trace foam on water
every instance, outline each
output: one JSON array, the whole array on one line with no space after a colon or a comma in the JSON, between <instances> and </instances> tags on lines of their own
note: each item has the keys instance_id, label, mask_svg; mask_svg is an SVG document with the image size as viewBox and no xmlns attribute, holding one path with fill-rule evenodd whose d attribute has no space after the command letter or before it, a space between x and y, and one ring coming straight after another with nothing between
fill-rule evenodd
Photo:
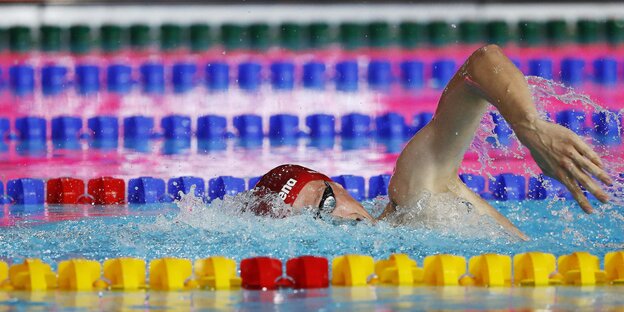
<instances>
[{"instance_id":1,"label":"foam on water","mask_svg":"<svg viewBox=\"0 0 624 312\"><path fill-rule=\"evenodd\" d=\"M467 256L489 252L509 254L533 250L539 250L562 254L580 250L586 250L599 255L622 247L624 220L617 211L622 208L605 205L598 206L594 215L589 216L564 201L533 201L494 203L495 207L531 237L531 241L523 242L511 239L490 223L469 213L455 213L445 223L441 216L429 216L426 224L416 223L397 225L390 222L379 222L374 225L366 222L341 222L329 218L315 219L311 213L303 213L280 219L261 217L239 210L247 199L237 196L207 205L197 200L183 199L178 208L159 210L157 215L143 212L132 216L91 218L36 225L20 225L3 229L0 233L0 256L11 262L28 257L39 257L51 263L74 257L83 257L99 260L115 257L130 256L148 259L163 257L183 257L192 259L216 255L222 255L238 259L262 255L285 259L300 255L310 254L332 257L348 253L359 253L381 258L397 252L407 253L420 260L427 255L437 253L452 253ZM386 199L364 202L365 207L375 213L386 203ZM436 203L445 199L429 199ZM444 206L436 206L444 212Z\"/></svg>"},{"instance_id":2,"label":"foam on water","mask_svg":"<svg viewBox=\"0 0 624 312\"><path fill-rule=\"evenodd\" d=\"M504 238L507 234L502 227L494 220L488 216L477 213L472 204L462 199L451 193L434 194L425 191L418 196L419 198L414 205L406 207L399 206L396 211L383 221L396 226L401 226L436 231L445 234L451 234L477 238L497 237ZM507 239L513 239L510 235Z\"/></svg>"},{"instance_id":3,"label":"foam on water","mask_svg":"<svg viewBox=\"0 0 624 312\"><path fill-rule=\"evenodd\" d=\"M622 248L624 220L613 217L614 211L606 207L599 207L596 214L590 217L575 209L568 209L565 202L528 202L496 204L499 209L532 238L529 242L511 240L504 236L490 233L478 224L461 224L461 217L456 218L458 226L434 227L396 226L388 222L378 222L375 226L364 222L354 223L338 223L333 220L314 219L312 215L304 213L283 219L264 218L237 211L238 200L227 199L218 207L199 205L190 210L166 211L160 215L142 215L118 217L92 218L30 226L19 226L7 228L0 233L0 248L2 257L10 261L18 261L26 257L40 257L51 263L73 257L83 257L100 260L113 257L132 256L147 259L169 256L195 259L215 255L223 255L239 260L246 257L265 255L286 259L294 256L310 254L332 257L347 253L370 254L376 258L387 257L390 253L403 252L422 260L424 256L436 253L453 253L467 256L488 252L509 254L532 250L541 250L561 254L578 250L585 250L601 255L609 251ZM370 207L374 202L365 204Z\"/></svg>"}]
</instances>

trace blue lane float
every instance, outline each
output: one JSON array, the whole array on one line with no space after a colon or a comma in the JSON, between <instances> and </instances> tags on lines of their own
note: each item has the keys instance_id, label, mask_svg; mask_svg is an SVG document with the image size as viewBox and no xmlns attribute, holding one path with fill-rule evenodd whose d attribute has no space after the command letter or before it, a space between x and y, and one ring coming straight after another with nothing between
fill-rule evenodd
<instances>
[{"instance_id":1,"label":"blue lane float","mask_svg":"<svg viewBox=\"0 0 624 312\"><path fill-rule=\"evenodd\" d=\"M260 87L262 79L261 78L261 71L262 67L259 63L253 62L244 62L238 65L238 87L242 90L249 92L253 92L257 91Z\"/></svg>"},{"instance_id":2,"label":"blue lane float","mask_svg":"<svg viewBox=\"0 0 624 312\"><path fill-rule=\"evenodd\" d=\"M440 59L435 61L432 65L432 77L435 85L435 89L440 90L444 88L448 83L451 79L455 73L457 68L457 65L455 61L450 59Z\"/></svg>"},{"instance_id":3,"label":"blue lane float","mask_svg":"<svg viewBox=\"0 0 624 312\"><path fill-rule=\"evenodd\" d=\"M557 123L569 129L579 135L585 135L586 131L586 116L584 112L580 111L569 110L565 110L556 113L555 119Z\"/></svg>"},{"instance_id":4,"label":"blue lane float","mask_svg":"<svg viewBox=\"0 0 624 312\"><path fill-rule=\"evenodd\" d=\"M519 175L508 173L505 173L495 176L494 180L490 180L489 188L493 195L495 199L504 201L509 200L521 200L525 199L526 195L526 181L524 177Z\"/></svg>"},{"instance_id":5,"label":"blue lane float","mask_svg":"<svg viewBox=\"0 0 624 312\"><path fill-rule=\"evenodd\" d=\"M9 138L11 128L10 125L10 120L7 118L0 117L0 141L3 141Z\"/></svg>"},{"instance_id":6,"label":"blue lane float","mask_svg":"<svg viewBox=\"0 0 624 312\"><path fill-rule=\"evenodd\" d=\"M410 131L409 136L413 135L419 131L427 125L433 118L434 114L430 112L424 112L418 114L413 117L412 124Z\"/></svg>"},{"instance_id":7,"label":"blue lane float","mask_svg":"<svg viewBox=\"0 0 624 312\"><path fill-rule=\"evenodd\" d=\"M205 193L205 183L203 179L199 177L189 176L183 176L169 179L167 186L168 191L171 196L177 200L181 199L180 192L187 194L191 192L191 188L194 184L195 190L194 195L198 197L204 197Z\"/></svg>"},{"instance_id":8,"label":"blue lane float","mask_svg":"<svg viewBox=\"0 0 624 312\"><path fill-rule=\"evenodd\" d=\"M326 67L324 63L315 61L311 61L303 65L303 69L302 80L304 89L317 90L325 90L326 74Z\"/></svg>"},{"instance_id":9,"label":"blue lane float","mask_svg":"<svg viewBox=\"0 0 624 312\"><path fill-rule=\"evenodd\" d=\"M604 57L596 59L592 62L594 72L595 82L602 86L611 87L616 86L618 78L617 59L610 57Z\"/></svg>"},{"instance_id":10,"label":"blue lane float","mask_svg":"<svg viewBox=\"0 0 624 312\"><path fill-rule=\"evenodd\" d=\"M165 183L163 179L151 177L140 177L138 178L130 179L128 182L128 202L134 204L150 204L163 202L167 202L170 197L165 195Z\"/></svg>"},{"instance_id":11,"label":"blue lane float","mask_svg":"<svg viewBox=\"0 0 624 312\"><path fill-rule=\"evenodd\" d=\"M5 195L5 191L4 184L1 180L0 183L0 204L8 204L10 203L10 199Z\"/></svg>"},{"instance_id":12,"label":"blue lane float","mask_svg":"<svg viewBox=\"0 0 624 312\"><path fill-rule=\"evenodd\" d=\"M348 139L360 138L364 138L369 136L371 132L371 118L370 116L358 113L352 113L341 117L341 130L340 132L342 137Z\"/></svg>"},{"instance_id":13,"label":"blue lane float","mask_svg":"<svg viewBox=\"0 0 624 312\"><path fill-rule=\"evenodd\" d=\"M563 184L556 180L552 178L542 175L536 177L530 177L529 180L529 186L528 184L529 192L526 198L537 200L543 200L551 198L558 198L573 199L572 195Z\"/></svg>"},{"instance_id":14,"label":"blue lane float","mask_svg":"<svg viewBox=\"0 0 624 312\"><path fill-rule=\"evenodd\" d=\"M41 68L41 89L44 96L53 96L58 95L66 89L68 85L66 78L68 71L67 67L63 66L55 65L46 65Z\"/></svg>"},{"instance_id":15,"label":"blue lane float","mask_svg":"<svg viewBox=\"0 0 624 312\"><path fill-rule=\"evenodd\" d=\"M86 132L83 130L82 119L77 116L61 116L51 119L51 144L56 149L82 149L81 141L87 140L90 148L106 150L118 148L119 132L122 131L123 147L149 153L152 140L165 139L164 151L167 155L189 150L196 137L199 152L225 150L228 139L236 137L242 147L255 148L262 146L264 138L268 138L273 147L298 145L301 139L309 139L309 146L326 149L333 148L336 136L340 136L343 149L348 150L365 148L372 143L368 140L373 137L385 145L396 143L392 152L400 151L403 143L433 119L432 112L423 112L415 115L408 125L403 116L395 112L388 112L373 119L368 115L353 113L341 116L339 132L336 128L336 117L326 114L315 114L307 116L305 120L305 132L299 127L299 116L287 114L278 114L268 117L269 131L264 133L262 116L251 114L233 116L232 123L235 133L228 132L228 121L225 116L207 115L198 117L196 131L191 127L192 121L189 116L179 115L164 116L160 121L160 128L155 132L153 117L136 115L124 118L121 130L116 116L99 115L88 119ZM599 145L612 146L621 144L621 115L617 112L604 111L592 114L593 127L586 125L587 115L583 112L571 110L557 112L554 120L580 135L591 134ZM16 117L12 133L7 118L0 118L0 137L5 140L16 139L19 143L16 147L20 154L34 154L46 152L47 143L47 121L39 116ZM513 132L507 122L497 113L490 114L494 124L493 134L486 139L495 148L514 145ZM0 146L0 152L8 149L8 145Z\"/></svg>"},{"instance_id":16,"label":"blue lane float","mask_svg":"<svg viewBox=\"0 0 624 312\"><path fill-rule=\"evenodd\" d=\"M391 175L389 174L383 174L381 175L373 176L369 178L368 198L373 199L380 196L388 196L388 191Z\"/></svg>"},{"instance_id":17,"label":"blue lane float","mask_svg":"<svg viewBox=\"0 0 624 312\"><path fill-rule=\"evenodd\" d=\"M365 191L365 181L364 177L360 176L350 175L342 175L333 177L332 178L333 181L343 186L343 187L352 197L358 201L362 201L366 198Z\"/></svg>"},{"instance_id":18,"label":"blue lane float","mask_svg":"<svg viewBox=\"0 0 624 312\"><path fill-rule=\"evenodd\" d=\"M379 138L385 140L403 140L406 135L406 131L407 127L403 116L397 113L390 112L375 118L376 133Z\"/></svg>"},{"instance_id":19,"label":"blue lane float","mask_svg":"<svg viewBox=\"0 0 624 312\"><path fill-rule=\"evenodd\" d=\"M241 177L223 176L212 178L207 181L200 177L188 176L177 177L169 179L167 183L162 179L148 176L132 178L127 181L127 196L129 204L143 204L164 203L180 199L179 193L188 194L194 184L196 189L194 195L208 201L227 196L232 196L244 191L253 189L261 177L257 176L246 179ZM572 199L571 194L561 183L549 177L542 175L527 178L523 176L509 173L505 173L496 176L488 182L490 187L486 189L486 177L473 174L462 174L458 177L473 191L486 200L528 200ZM42 204L46 194L49 190L44 187L45 180L34 178L23 178L6 181L6 196L2 196L4 193L1 180L0 183L0 203L29 204ZM353 175L341 175L331 178L337 183L343 186L347 192L357 200L361 201L388 195L388 190L391 174L382 174L369 177L367 189L365 177ZM586 192L586 196L595 201L592 195Z\"/></svg>"},{"instance_id":20,"label":"blue lane float","mask_svg":"<svg viewBox=\"0 0 624 312\"><path fill-rule=\"evenodd\" d=\"M262 117L258 115L249 114L245 114L234 117L233 124L238 133L238 137L242 140L252 143L255 145L261 145L263 137L264 137Z\"/></svg>"},{"instance_id":21,"label":"blue lane float","mask_svg":"<svg viewBox=\"0 0 624 312\"><path fill-rule=\"evenodd\" d=\"M477 194L482 194L485 190L486 183L486 179L482 176L473 174L460 174L460 177L461 181L465 183L468 188Z\"/></svg>"},{"instance_id":22,"label":"blue lane float","mask_svg":"<svg viewBox=\"0 0 624 312\"><path fill-rule=\"evenodd\" d=\"M584 81L584 77L585 61L579 58L570 57L568 58L564 58L561 62L561 81L568 86L577 87L581 85Z\"/></svg>"},{"instance_id":23,"label":"blue lane float","mask_svg":"<svg viewBox=\"0 0 624 312\"><path fill-rule=\"evenodd\" d=\"M424 67L424 63L420 61L416 60L407 60L399 63L400 73L400 81L403 88L407 90L419 90L424 88L425 84Z\"/></svg>"},{"instance_id":24,"label":"blue lane float","mask_svg":"<svg viewBox=\"0 0 624 312\"><path fill-rule=\"evenodd\" d=\"M81 64L71 69L57 65L45 65L40 68L22 64L9 67L8 73L10 93L19 97L31 96L40 89L41 93L47 96L59 95L68 88L73 86L80 96L90 96L102 91L100 85L100 70L105 73L106 91L116 95L128 95L137 85L145 95L159 95L171 90L175 94L186 94L200 84L210 92L222 92L230 89L230 83L236 83L239 89L248 92L257 92L264 83L269 82L275 92L295 90L297 88L319 91L326 90L325 82L334 81L336 90L343 92L354 92L360 89L359 82L365 82L370 90L384 93L392 89L395 84L407 91L418 91L428 88L440 90L451 80L459 65L454 60L442 57L426 63L416 58L395 63L385 59L374 59L366 64L359 60L344 60L334 64L327 64L317 61L305 62L300 68L290 59L277 60L266 66L257 62L247 61L232 65L222 61L214 61L206 64L202 71L194 62L179 62L166 66L161 62L147 61L135 69L125 62L117 62L104 68L96 65ZM532 58L527 61L526 68L522 67L526 74L547 79L557 79L570 86L579 86L590 81L605 87L614 87L618 80L618 63L615 58L602 56L586 62L582 59L571 57L564 58L560 64L560 72L554 75L552 58ZM365 66L367 72L360 76L359 70L361 65ZM329 77L327 68L332 68L335 77ZM230 66L236 68L236 75L230 75ZM590 65L591 75L587 75L586 65ZM520 62L516 59L511 60L519 68ZM425 74L425 67L431 76ZM41 74L35 80L36 72Z\"/></svg>"},{"instance_id":25,"label":"blue lane float","mask_svg":"<svg viewBox=\"0 0 624 312\"><path fill-rule=\"evenodd\" d=\"M269 117L269 131L268 135L272 146L291 146L297 144L297 140L299 136L299 120L297 116L288 114L278 114Z\"/></svg>"},{"instance_id":26,"label":"blue lane float","mask_svg":"<svg viewBox=\"0 0 624 312\"><path fill-rule=\"evenodd\" d=\"M179 115L170 115L161 119L161 127L163 131L163 137L164 141L163 150L164 154L175 154L190 149L192 137L191 126L191 119L189 116Z\"/></svg>"},{"instance_id":27,"label":"blue lane float","mask_svg":"<svg viewBox=\"0 0 624 312\"><path fill-rule=\"evenodd\" d=\"M216 115L206 115L198 118L197 123L197 133L196 131L198 150L201 152L220 151L226 149L226 140L228 136L227 127L227 120L225 117Z\"/></svg>"},{"instance_id":28,"label":"blue lane float","mask_svg":"<svg viewBox=\"0 0 624 312\"><path fill-rule=\"evenodd\" d=\"M539 58L537 59L532 59L528 61L528 66L529 68L528 75L540 77L546 79L553 79L553 63L551 59L545 58Z\"/></svg>"},{"instance_id":29,"label":"blue lane float","mask_svg":"<svg viewBox=\"0 0 624 312\"><path fill-rule=\"evenodd\" d=\"M130 116L123 119L123 131L124 147L127 148L145 152L149 151L149 142L154 133L154 120L152 117L142 116Z\"/></svg>"},{"instance_id":30,"label":"blue lane float","mask_svg":"<svg viewBox=\"0 0 624 312\"><path fill-rule=\"evenodd\" d=\"M198 140L223 140L227 138L227 120L225 117L216 115L206 115L198 118L197 123L197 136Z\"/></svg>"},{"instance_id":31,"label":"blue lane float","mask_svg":"<svg viewBox=\"0 0 624 312\"><path fill-rule=\"evenodd\" d=\"M18 142L17 149L18 153L41 153L46 150L47 142L47 123L45 119L38 117L23 117L15 119L15 128Z\"/></svg>"},{"instance_id":32,"label":"blue lane float","mask_svg":"<svg viewBox=\"0 0 624 312\"><path fill-rule=\"evenodd\" d=\"M75 71L75 87L77 92L82 96L90 96L96 94L100 91L100 68L95 65L91 65L81 64L76 66Z\"/></svg>"},{"instance_id":33,"label":"blue lane float","mask_svg":"<svg viewBox=\"0 0 624 312\"><path fill-rule=\"evenodd\" d=\"M35 85L34 76L34 68L29 65L14 65L9 68L9 87L13 95L20 97L32 96L34 92Z\"/></svg>"},{"instance_id":34,"label":"blue lane float","mask_svg":"<svg viewBox=\"0 0 624 312\"><path fill-rule=\"evenodd\" d=\"M594 113L593 112L592 119L595 130L595 135L596 139L600 144L608 146L618 145L621 144L621 128L622 120L621 116L619 112L613 111L603 111Z\"/></svg>"},{"instance_id":35,"label":"blue lane float","mask_svg":"<svg viewBox=\"0 0 624 312\"><path fill-rule=\"evenodd\" d=\"M249 178L248 185L248 190L251 190L255 188L255 187L262 177L260 176L256 176L258 177L253 177Z\"/></svg>"},{"instance_id":36,"label":"blue lane float","mask_svg":"<svg viewBox=\"0 0 624 312\"><path fill-rule=\"evenodd\" d=\"M148 94L155 95L164 94L165 90L165 82L164 67L162 63L154 62L148 62L141 65L139 69L140 75L140 80L143 93Z\"/></svg>"},{"instance_id":37,"label":"blue lane float","mask_svg":"<svg viewBox=\"0 0 624 312\"><path fill-rule=\"evenodd\" d=\"M392 66L390 61L386 60L373 60L368 64L367 75L367 80L369 88L376 91L384 92L388 92L390 89L393 81L392 70Z\"/></svg>"},{"instance_id":38,"label":"blue lane float","mask_svg":"<svg viewBox=\"0 0 624 312\"><path fill-rule=\"evenodd\" d=\"M349 60L345 60L347 61L342 61L336 64L335 69L336 74L335 79L336 90L343 92L358 92L359 73L357 61Z\"/></svg>"},{"instance_id":39,"label":"blue lane float","mask_svg":"<svg viewBox=\"0 0 624 312\"><path fill-rule=\"evenodd\" d=\"M222 199L226 196L232 196L242 192L246 190L245 183L245 179L229 176L221 176L216 178L210 179L208 183L209 187L209 193L208 191L209 199L211 200L218 199L216 198Z\"/></svg>"},{"instance_id":40,"label":"blue lane float","mask_svg":"<svg viewBox=\"0 0 624 312\"><path fill-rule=\"evenodd\" d=\"M314 114L306 117L306 125L309 129L309 136L311 139L315 139L319 140L324 139L332 139L336 136L335 125L335 118L333 115L323 114Z\"/></svg>"},{"instance_id":41,"label":"blue lane float","mask_svg":"<svg viewBox=\"0 0 624 312\"><path fill-rule=\"evenodd\" d=\"M271 74L270 76L272 88L275 90L279 90L286 91L293 90L295 85L294 63L287 61L280 61L270 64L270 70Z\"/></svg>"},{"instance_id":42,"label":"blue lane float","mask_svg":"<svg viewBox=\"0 0 624 312\"><path fill-rule=\"evenodd\" d=\"M114 149L118 147L119 132L118 131L118 119L114 116L96 116L88 119L87 124L91 134L91 139L90 146L97 149Z\"/></svg>"},{"instance_id":43,"label":"blue lane float","mask_svg":"<svg viewBox=\"0 0 624 312\"><path fill-rule=\"evenodd\" d=\"M499 112L491 112L490 115L494 123L494 127L493 131L495 136L493 137L489 137L488 141L495 146L508 146L512 145L512 141L513 131L510 126L502 116Z\"/></svg>"},{"instance_id":44,"label":"blue lane float","mask_svg":"<svg viewBox=\"0 0 624 312\"><path fill-rule=\"evenodd\" d=\"M64 116L52 118L51 127L51 136L52 142L55 148L76 150L80 148L80 137L82 129L82 121L79 117Z\"/></svg>"},{"instance_id":45,"label":"blue lane float","mask_svg":"<svg viewBox=\"0 0 624 312\"><path fill-rule=\"evenodd\" d=\"M114 94L123 95L127 94L131 91L133 86L132 73L132 69L129 65L123 64L111 64L107 69L106 81L107 87L107 91Z\"/></svg>"},{"instance_id":46,"label":"blue lane float","mask_svg":"<svg viewBox=\"0 0 624 312\"><path fill-rule=\"evenodd\" d=\"M13 199L14 203L20 205L39 205L44 203L44 181L40 179L26 178L19 179L9 180L7 184L7 196Z\"/></svg>"},{"instance_id":47,"label":"blue lane float","mask_svg":"<svg viewBox=\"0 0 624 312\"><path fill-rule=\"evenodd\" d=\"M215 92L221 92L229 90L229 65L224 62L211 62L206 65L205 70L205 84L208 90Z\"/></svg>"},{"instance_id":48,"label":"blue lane float","mask_svg":"<svg viewBox=\"0 0 624 312\"><path fill-rule=\"evenodd\" d=\"M178 62L172 66L171 82L173 86L174 93L179 94L184 94L190 91L195 88L197 80L196 73L197 75L197 65L193 63L189 62Z\"/></svg>"}]
</instances>

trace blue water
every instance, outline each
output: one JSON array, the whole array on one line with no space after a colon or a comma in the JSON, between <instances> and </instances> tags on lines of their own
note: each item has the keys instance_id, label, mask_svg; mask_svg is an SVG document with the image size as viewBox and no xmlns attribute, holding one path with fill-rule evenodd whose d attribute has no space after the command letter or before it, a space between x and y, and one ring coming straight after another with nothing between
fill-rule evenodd
<instances>
[{"instance_id":1,"label":"blue water","mask_svg":"<svg viewBox=\"0 0 624 312\"><path fill-rule=\"evenodd\" d=\"M449 253L468 257L484 253L515 254L530 251L541 251L561 255L577 251L588 251L602 258L606 252L624 249L624 206L595 204L595 214L585 215L574 201L515 201L490 203L532 238L528 241L521 241L509 235L489 219L468 211L455 200L440 196L425 210L410 207L400 223L382 221L375 224L344 222L328 218L314 219L313 214L305 213L282 219L265 218L239 212L246 199L244 194L208 205L193 197L185 197L181 203L148 206L72 206L28 207L10 206L0 207L0 224L11 226L0 228L0 258L10 263L19 262L25 258L40 258L54 267L59 261L74 258L86 258L100 261L116 257L136 257L148 260L164 257L199 258L221 255L239 260L255 256L270 256L285 260L296 256L312 254L329 258L350 253L370 255L377 259L385 258L394 253L407 253L421 265L425 256L438 253ZM228 292L201 291L164 293L68 292L25 293L0 291L0 309L85 309L96 306L103 310L136 309L160 309L185 310L206 308L247 310L270 309L378 310L393 309L505 309L512 308L564 310L622 306L621 287L593 288L522 288L488 289L484 288L370 287L348 288L333 287L328 289L304 291L286 290L271 292L238 291ZM271 153L238 153L236 158L216 156L198 158L197 162L184 158L172 158L160 163L141 159L118 165L119 176L137 176L143 173L171 176L190 173L208 176L223 174L254 177L276 163L293 162L341 173L378 174L392 167L383 160L382 153L339 154L332 158L302 150L287 162ZM73 172L66 168L80 168L77 176L91 178L105 162L79 167L74 163L53 165L60 172ZM388 200L380 199L363 203L373 215L378 215ZM41 166L15 167L21 173L49 171L50 163ZM619 159L607 165L613 175L622 172ZM476 143L482 142L492 126L480 129ZM485 168L494 166L485 158Z\"/></svg>"},{"instance_id":2,"label":"blue water","mask_svg":"<svg viewBox=\"0 0 624 312\"><path fill-rule=\"evenodd\" d=\"M282 219L265 218L239 212L236 208L242 198L230 198L207 205L191 197L185 197L181 203L167 205L122 207L53 206L49 207L7 207L3 216L16 224L0 229L0 256L12 263L27 257L38 257L55 266L58 261L76 257L102 260L113 257L130 256L148 260L168 256L194 259L216 255L223 255L240 260L247 257L266 255L284 260L304 254L322 255L329 258L348 253L370 254L377 259L399 252L408 254L421 264L424 256L437 253L450 253L469 257L477 254L495 252L510 255L527 251L545 251L558 255L584 250L603 257L606 252L624 248L622 206L597 205L596 213L587 216L572 202L557 201L491 202L494 206L531 237L530 241L520 241L512 238L486 220L475 223L475 218L469 215L449 216L446 228L425 223L396 226L387 222L369 223L342 223L329 219L315 219L307 213ZM34 292L0 292L0 309L46 311L52 309L61 311L92 310L235 310L243 311L276 310L374 311L404 309L413 310L496 309L547 309L551 310L608 309L624 306L621 287L540 287L536 288L426 287L331 287L327 289L260 291L124 292L68 292L64 291ZM363 203L373 214L379 213L386 201L382 199ZM41 220L65 217L78 220L53 222Z\"/></svg>"},{"instance_id":3,"label":"blue water","mask_svg":"<svg viewBox=\"0 0 624 312\"><path fill-rule=\"evenodd\" d=\"M330 258L349 253L372 255L376 259L385 258L394 253L406 253L421 263L425 256L438 253L448 253L469 257L477 254L494 252L508 255L529 251L543 251L560 255L578 251L588 251L602 258L606 252L624 248L624 220L622 207L596 204L596 213L585 215L576 204L568 201L491 202L498 209L531 238L527 242L514 239L485 218L467 213L449 217L443 225L428 223L417 223L399 226L382 221L375 224L343 222L329 219L314 219L311 214L305 213L282 219L266 218L239 212L240 198L230 198L207 205L187 197L182 203L156 206L106 207L56 206L27 210L12 207L4 217L15 220L15 226L0 228L0 257L9 262L19 261L26 257L38 257L51 264L65 259L78 257L98 260L126 256L142 258L148 260L161 257L180 257L194 259L216 255L223 255L238 260L259 255L276 257L283 260L302 255L312 254ZM385 203L383 199L363 203L374 215L379 213ZM44 218L92 215L71 221L47 222L32 221Z\"/></svg>"},{"instance_id":4,"label":"blue water","mask_svg":"<svg viewBox=\"0 0 624 312\"><path fill-rule=\"evenodd\" d=\"M38 293L20 292L6 293L0 292L0 309L23 311L89 311L93 310L104 311L147 311L151 310L164 311L217 310L232 311L382 311L405 310L415 311L446 310L540 310L555 311L588 310L616 310L624 305L624 299L621 295L624 289L621 285L608 287L549 287L527 288L435 287L334 287L326 289L264 291L200 291L178 292L67 292L63 291Z\"/></svg>"}]
</instances>

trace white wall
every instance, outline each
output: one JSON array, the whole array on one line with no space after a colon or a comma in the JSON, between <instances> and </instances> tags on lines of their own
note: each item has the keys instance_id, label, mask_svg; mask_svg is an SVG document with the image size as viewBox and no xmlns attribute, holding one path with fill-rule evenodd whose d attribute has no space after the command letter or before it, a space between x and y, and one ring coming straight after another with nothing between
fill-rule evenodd
<instances>
[{"instance_id":1,"label":"white wall","mask_svg":"<svg viewBox=\"0 0 624 312\"><path fill-rule=\"evenodd\" d=\"M54 6L4 5L0 6L0 26L19 24L35 26L44 23L67 25L78 23L97 25L107 22L126 24L137 22L143 22L151 24L159 24L163 22L178 22L184 24L200 21L212 24L219 24L225 21L242 22L264 21L275 23L286 21L304 22L313 20L334 21L358 21L378 19L392 21L411 19L423 21L434 19L444 19L452 21L463 19L488 19L501 18L514 22L520 19L542 19L561 17L573 20L582 17L624 17L624 4L612 3L614 4L533 4L529 5L515 4L490 4L482 5L472 4L410 5L249 5L177 5L170 6L162 5L135 6L131 5L115 6Z\"/></svg>"}]
</instances>

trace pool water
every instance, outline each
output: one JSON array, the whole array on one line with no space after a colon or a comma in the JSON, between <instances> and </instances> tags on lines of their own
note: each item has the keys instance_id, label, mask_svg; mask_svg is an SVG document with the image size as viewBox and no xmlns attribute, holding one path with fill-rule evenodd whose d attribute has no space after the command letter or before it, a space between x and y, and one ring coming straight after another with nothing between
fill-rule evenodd
<instances>
[{"instance_id":1,"label":"pool water","mask_svg":"<svg viewBox=\"0 0 624 312\"><path fill-rule=\"evenodd\" d=\"M311 212L280 219L264 218L239 211L241 196L207 204L190 200L187 195L180 203L154 206L107 207L77 206L53 206L22 211L16 206L6 209L3 218L13 224L0 230L0 257L11 262L18 262L27 257L39 258L50 264L71 258L81 257L102 261L109 258L128 256L149 260L164 257L177 257L195 259L221 254L239 261L244 258L263 255L285 260L302 255L317 255L329 258L350 253L370 255L377 259L386 258L393 253L406 253L421 264L425 256L438 253L449 253L468 257L485 253L515 254L530 251L541 251L561 255L577 251L587 251L602 258L605 253L624 248L622 207L596 204L596 213L587 216L577 206L564 201L524 201L492 202L494 206L532 238L528 241L522 241L509 236L494 223L468 212L449 217L444 226L432 222L399 226L383 221L372 224L365 222L354 223L335 220L329 218L315 219ZM374 215L378 214L387 201L380 199L363 203Z\"/></svg>"},{"instance_id":2,"label":"pool water","mask_svg":"<svg viewBox=\"0 0 624 312\"><path fill-rule=\"evenodd\" d=\"M169 311L212 310L262 311L269 310L300 311L305 310L328 311L381 311L404 310L418 311L433 310L540 310L559 311L582 310L618 310L624 306L624 299L621 295L624 287L620 286L600 287L481 288L475 287L333 287L326 289L259 291L234 291L138 292L65 292L61 291L41 293L15 292L10 294L0 292L0 309L4 310L61 311L65 310L76 311L126 311L165 310Z\"/></svg>"},{"instance_id":3,"label":"pool water","mask_svg":"<svg viewBox=\"0 0 624 312\"><path fill-rule=\"evenodd\" d=\"M286 260L301 255L317 255L329 258L352 253L370 255L377 259L386 258L393 253L405 253L417 260L420 267L425 256L438 253L448 253L468 257L485 253L515 254L530 251L541 251L560 255L578 251L587 251L603 259L605 253L624 248L622 207L596 204L595 214L586 215L574 204L564 201L523 201L491 202L494 206L532 238L528 242L512 238L486 219L472 217L468 212L449 219L444 228L434 223L427 223L396 226L383 221L375 224L339 222L328 218L316 219L309 212L283 219L264 218L240 212L237 208L245 198L241 195L215 201L209 205L192 196L185 196L177 203L148 206L93 206L5 207L2 219L12 225L0 230L0 257L10 262L18 262L27 257L40 258L54 267L59 261L72 258L86 258L101 261L110 258L126 256L148 260L164 257L197 259L220 254L237 260L260 255ZM232 291L146 292L0 292L0 309L22 308L31 310L66 309L132 310L229 309L250 310L283 308L287 310L302 309L349 310L408 309L420 310L457 309L550 309L561 310L623 306L624 300L618 294L623 287L494 288L462 287L371 287L331 287L327 289L263 291L236 290ZM371 213L378 214L387 200L381 198L363 203Z\"/></svg>"},{"instance_id":4,"label":"pool water","mask_svg":"<svg viewBox=\"0 0 624 312\"><path fill-rule=\"evenodd\" d=\"M245 193L208 203L189 194L173 204L112 206L27 206L7 205L0 208L0 258L10 263L18 263L27 258L39 258L55 267L59 261L75 258L85 258L100 261L117 257L134 257L149 260L165 257L196 259L220 255L240 261L253 256L270 256L284 261L302 255L316 255L330 259L345 254L364 254L381 260L395 253L406 253L421 265L425 256L443 253L468 257L486 253L511 255L531 251L542 251L558 256L578 251L587 251L603 259L606 253L624 248L624 213L621 197L615 197L615 204L595 203L595 214L587 215L571 200L490 201L492 205L530 237L530 241L522 241L508 234L494 222L471 211L460 201L446 194L431 196L423 193L425 204L406 208L401 213L403 222L381 221L376 223L340 221L327 216L317 220L312 213L306 212L282 219L264 218L240 211L250 196ZM253 291L123 292L70 292L54 291L42 293L0 292L0 309L67 309L132 310L163 309L180 310L203 309L238 309L242 310L275 309L274 303L285 309L367 310L406 309L419 310L460 309L556 309L610 308L622 306L621 286L588 288L564 287L490 289L473 287L365 287L306 290ZM112 175L125 179L148 175L165 178L190 174L208 178L226 174L247 178L259 175L276 165L287 163L299 163L330 174L358 174L366 177L391 171L402 143L391 148L373 144L371 148L353 151L337 146L330 150L317 150L300 144L295 147L281 149L271 148L243 149L230 146L225 152L204 154L194 151L177 155L133 153L121 150L108 153L78 151L74 153L29 158L10 154L0 165L4 180L15 177L51 178L68 175L85 180L104 175ZM492 157L486 137L492 134L493 124L485 119L461 170L486 176L504 172L513 172L528 176L539 172L524 148L517 149L518 142L506 151L493 151L502 158ZM622 149L603 148L601 155L608 159L607 166L613 176L622 171ZM578 96L566 93L561 97L540 89L545 94L568 104L574 103L585 108L596 104L580 101ZM387 202L387 197L363 202L372 215L379 215ZM611 189L611 195L620 195L622 184ZM545 115L550 111L540 106Z\"/></svg>"}]
</instances>

